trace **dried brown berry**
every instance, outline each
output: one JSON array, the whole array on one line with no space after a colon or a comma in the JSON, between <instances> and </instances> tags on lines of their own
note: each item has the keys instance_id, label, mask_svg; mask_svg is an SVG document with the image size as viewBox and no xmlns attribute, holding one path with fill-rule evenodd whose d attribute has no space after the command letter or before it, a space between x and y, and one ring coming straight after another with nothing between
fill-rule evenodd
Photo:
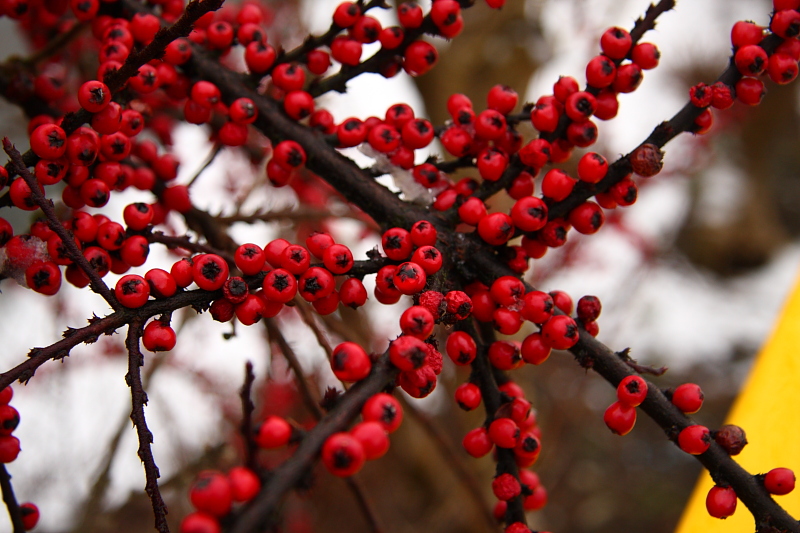
<instances>
[{"instance_id":1,"label":"dried brown berry","mask_svg":"<svg viewBox=\"0 0 800 533\"><path fill-rule=\"evenodd\" d=\"M715 433L714 438L717 444L724 448L729 455L734 456L739 454L743 449L747 443L745 432L741 427L734 425L724 425Z\"/></svg>"},{"instance_id":2,"label":"dried brown berry","mask_svg":"<svg viewBox=\"0 0 800 533\"><path fill-rule=\"evenodd\" d=\"M631 155L630 160L633 172L642 177L651 177L657 174L661 171L663 164L663 158L664 154L658 146L648 143L637 147Z\"/></svg>"}]
</instances>

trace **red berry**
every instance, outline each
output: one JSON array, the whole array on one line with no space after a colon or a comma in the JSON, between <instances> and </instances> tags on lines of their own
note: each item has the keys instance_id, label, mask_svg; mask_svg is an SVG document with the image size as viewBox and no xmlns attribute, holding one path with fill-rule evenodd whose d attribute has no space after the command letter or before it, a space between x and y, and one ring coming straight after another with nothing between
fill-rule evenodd
<instances>
[{"instance_id":1,"label":"red berry","mask_svg":"<svg viewBox=\"0 0 800 533\"><path fill-rule=\"evenodd\" d=\"M343 342L334 349L331 356L331 366L336 377L342 381L353 382L360 381L369 375L372 365L369 356L360 345L352 342Z\"/></svg>"},{"instance_id":2,"label":"red berry","mask_svg":"<svg viewBox=\"0 0 800 533\"><path fill-rule=\"evenodd\" d=\"M499 212L492 213L482 218L478 224L478 234L484 241L493 246L498 246L506 243L513 235L515 228L511 217L504 213Z\"/></svg>"},{"instance_id":3,"label":"red berry","mask_svg":"<svg viewBox=\"0 0 800 533\"><path fill-rule=\"evenodd\" d=\"M766 474L764 476L763 481L765 489L771 494L778 495L783 495L788 494L793 491L795 487L796 479L794 472L791 469L779 467L771 470Z\"/></svg>"},{"instance_id":4,"label":"red berry","mask_svg":"<svg viewBox=\"0 0 800 533\"><path fill-rule=\"evenodd\" d=\"M425 364L428 352L425 343L419 339L415 337L405 335L399 337L391 342L389 349L390 360L392 364L402 371L408 371L420 368Z\"/></svg>"},{"instance_id":5,"label":"red berry","mask_svg":"<svg viewBox=\"0 0 800 533\"><path fill-rule=\"evenodd\" d=\"M289 441L292 435L292 426L284 419L277 416L269 416L262 423L259 428L255 440L259 447L266 449L272 449L285 446Z\"/></svg>"},{"instance_id":6,"label":"red berry","mask_svg":"<svg viewBox=\"0 0 800 533\"><path fill-rule=\"evenodd\" d=\"M679 409L686 414L693 414L699 411L702 406L704 398L703 392L699 386L693 383L687 383L681 385L676 388L672 395L672 403Z\"/></svg>"},{"instance_id":7,"label":"red berry","mask_svg":"<svg viewBox=\"0 0 800 533\"><path fill-rule=\"evenodd\" d=\"M600 42L603 53L607 56L613 59L621 59L625 58L629 51L632 43L632 39L628 31L617 27L612 27L605 31L601 37Z\"/></svg>"},{"instance_id":8,"label":"red berry","mask_svg":"<svg viewBox=\"0 0 800 533\"><path fill-rule=\"evenodd\" d=\"M482 395L479 387L472 383L464 383L457 388L455 392L455 399L461 409L466 411L470 411L478 407L482 400Z\"/></svg>"},{"instance_id":9,"label":"red berry","mask_svg":"<svg viewBox=\"0 0 800 533\"><path fill-rule=\"evenodd\" d=\"M646 398L648 389L646 381L639 376L633 375L624 377L617 387L617 397L620 402L631 407L636 407L642 403Z\"/></svg>"},{"instance_id":10,"label":"red berry","mask_svg":"<svg viewBox=\"0 0 800 533\"><path fill-rule=\"evenodd\" d=\"M387 432L379 421L365 421L356 425L351 429L350 433L363 447L366 460L372 460L380 458L388 451L390 443Z\"/></svg>"},{"instance_id":11,"label":"red berry","mask_svg":"<svg viewBox=\"0 0 800 533\"><path fill-rule=\"evenodd\" d=\"M678 436L678 446L685 452L694 455L699 455L707 451L710 445L711 437L708 428L698 425L692 425L683 429Z\"/></svg>"},{"instance_id":12,"label":"red berry","mask_svg":"<svg viewBox=\"0 0 800 533\"><path fill-rule=\"evenodd\" d=\"M202 512L194 512L185 516L180 525L180 533L220 533L221 529L218 520L214 517Z\"/></svg>"},{"instance_id":13,"label":"red berry","mask_svg":"<svg viewBox=\"0 0 800 533\"><path fill-rule=\"evenodd\" d=\"M523 360L527 363L537 365L541 364L549 358L551 351L551 347L545 344L540 333L532 333L525 338L522 343L520 349L520 353Z\"/></svg>"},{"instance_id":14,"label":"red berry","mask_svg":"<svg viewBox=\"0 0 800 533\"><path fill-rule=\"evenodd\" d=\"M609 429L614 433L621 436L628 434L634 427L636 420L636 408L618 401L611 404L604 413L604 421Z\"/></svg>"},{"instance_id":15,"label":"red berry","mask_svg":"<svg viewBox=\"0 0 800 533\"><path fill-rule=\"evenodd\" d=\"M335 433L328 438L323 445L322 450L322 461L331 473L340 477L347 477L353 475L362 467L366 457L364 448L359 440L346 433Z\"/></svg>"},{"instance_id":16,"label":"red berry","mask_svg":"<svg viewBox=\"0 0 800 533\"><path fill-rule=\"evenodd\" d=\"M253 499L258 493L261 487L261 483L257 475L251 469L241 466L230 468L227 475L229 484L231 488L232 499L236 502L247 502Z\"/></svg>"},{"instance_id":17,"label":"red berry","mask_svg":"<svg viewBox=\"0 0 800 533\"><path fill-rule=\"evenodd\" d=\"M489 453L494 445L488 434L487 429L480 427L472 430L467 433L462 441L462 444L466 452L473 457L477 458L482 457Z\"/></svg>"},{"instance_id":18,"label":"red berry","mask_svg":"<svg viewBox=\"0 0 800 533\"><path fill-rule=\"evenodd\" d=\"M717 518L724 519L734 514L737 503L737 497L732 487L725 487L717 485L710 489L706 499L706 508L710 516Z\"/></svg>"},{"instance_id":19,"label":"red berry","mask_svg":"<svg viewBox=\"0 0 800 533\"><path fill-rule=\"evenodd\" d=\"M35 504L28 502L20 504L20 512L22 519L23 526L25 530L30 530L36 527L37 524L40 517L40 513L38 508Z\"/></svg>"},{"instance_id":20,"label":"red berry","mask_svg":"<svg viewBox=\"0 0 800 533\"><path fill-rule=\"evenodd\" d=\"M508 473L503 473L495 478L492 483L492 489L495 496L502 501L507 501L521 495L521 486L516 477Z\"/></svg>"},{"instance_id":21,"label":"red berry","mask_svg":"<svg viewBox=\"0 0 800 533\"><path fill-rule=\"evenodd\" d=\"M199 473L197 478L190 490L189 496L192 503L197 510L219 518L229 513L232 506L232 497L230 485L226 476L220 472L216 471L204 471Z\"/></svg>"},{"instance_id":22,"label":"red berry","mask_svg":"<svg viewBox=\"0 0 800 533\"><path fill-rule=\"evenodd\" d=\"M361 412L362 416L365 421L372 420L380 422L384 428L389 433L394 432L401 424L403 417L403 412L399 401L389 394L383 393L379 393L369 398L364 405Z\"/></svg>"},{"instance_id":23,"label":"red berry","mask_svg":"<svg viewBox=\"0 0 800 533\"><path fill-rule=\"evenodd\" d=\"M146 303L149 297L150 291L150 286L144 278L138 275L126 275L119 279L115 287L115 295L118 301L127 308L136 308L140 307Z\"/></svg>"},{"instance_id":24,"label":"red berry","mask_svg":"<svg viewBox=\"0 0 800 533\"><path fill-rule=\"evenodd\" d=\"M488 435L492 443L496 444L498 447L510 449L516 447L520 434L520 430L516 423L511 418L497 418L491 422L488 431Z\"/></svg>"},{"instance_id":25,"label":"red berry","mask_svg":"<svg viewBox=\"0 0 800 533\"><path fill-rule=\"evenodd\" d=\"M554 349L565 350L570 348L576 344L579 339L579 335L577 326L573 319L564 315L557 315L550 318L542 327L542 336L545 342Z\"/></svg>"},{"instance_id":26,"label":"red berry","mask_svg":"<svg viewBox=\"0 0 800 533\"><path fill-rule=\"evenodd\" d=\"M142 338L142 343L147 350L152 352L161 351L168 351L173 349L176 344L176 332L168 325L164 324L158 320L153 320L145 326Z\"/></svg>"},{"instance_id":27,"label":"red berry","mask_svg":"<svg viewBox=\"0 0 800 533\"><path fill-rule=\"evenodd\" d=\"M195 283L202 289L211 291L220 289L228 277L229 272L229 268L226 261L216 254L205 254L194 258L193 264L193 278Z\"/></svg>"}]
</instances>

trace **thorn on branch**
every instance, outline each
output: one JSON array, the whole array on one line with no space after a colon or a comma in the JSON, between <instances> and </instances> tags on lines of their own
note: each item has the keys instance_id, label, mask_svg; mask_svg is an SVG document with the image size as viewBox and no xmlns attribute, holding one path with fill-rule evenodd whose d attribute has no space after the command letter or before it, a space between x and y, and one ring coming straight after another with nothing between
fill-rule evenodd
<instances>
[{"instance_id":1,"label":"thorn on branch","mask_svg":"<svg viewBox=\"0 0 800 533\"><path fill-rule=\"evenodd\" d=\"M662 366L657 368L652 366L638 364L637 361L630 357L630 348L627 348L615 353L619 357L632 369L639 374L647 374L655 376L660 376L664 374L668 371L668 367Z\"/></svg>"}]
</instances>

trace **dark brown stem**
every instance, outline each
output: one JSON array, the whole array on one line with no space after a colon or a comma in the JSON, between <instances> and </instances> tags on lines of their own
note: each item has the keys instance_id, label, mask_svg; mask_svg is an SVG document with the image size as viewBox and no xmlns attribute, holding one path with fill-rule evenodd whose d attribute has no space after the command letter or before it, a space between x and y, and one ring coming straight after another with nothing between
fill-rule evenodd
<instances>
[{"instance_id":1,"label":"dark brown stem","mask_svg":"<svg viewBox=\"0 0 800 533\"><path fill-rule=\"evenodd\" d=\"M242 421L240 427L240 432L244 440L245 450L245 466L252 470L256 470L256 455L258 447L254 439L254 433L252 419L255 406L252 400L252 389L255 379L252 362L247 361L245 365L245 376L243 384L240 390L240 396L242 408Z\"/></svg>"},{"instance_id":2,"label":"dark brown stem","mask_svg":"<svg viewBox=\"0 0 800 533\"><path fill-rule=\"evenodd\" d=\"M488 358L488 348L495 338L493 327L489 324L481 324L480 336L471 324L465 324L466 329L478 343L478 353L472 364L473 375L477 377L477 384L481 390L482 398L487 418L487 427L495 417L498 410L507 400L500 391L490 362ZM513 450L496 447L497 464L496 475L507 473L512 475L519 481L519 471ZM506 526L519 521L527 525L527 522L522 502L522 494L508 501L505 516Z\"/></svg>"},{"instance_id":3,"label":"dark brown stem","mask_svg":"<svg viewBox=\"0 0 800 533\"><path fill-rule=\"evenodd\" d=\"M140 340L144 321L138 317L130 322L126 339L126 345L128 352L128 370L125 379L131 390L132 409L130 417L136 429L139 445L137 453L144 465L146 481L145 490L151 501L155 517L155 526L159 533L169 533L169 528L166 517L168 511L160 493L158 485L158 480L160 473L153 456L151 448L153 436L146 423L144 411L144 406L148 401L147 395L143 388L140 369L145 361L140 349Z\"/></svg>"},{"instance_id":4,"label":"dark brown stem","mask_svg":"<svg viewBox=\"0 0 800 533\"><path fill-rule=\"evenodd\" d=\"M11 159L11 164L30 188L33 199L45 215L49 226L61 239L68 257L83 270L89 280L92 290L103 297L113 310L120 311L122 307L107 286L86 259L83 254L75 243L75 239L71 232L62 225L55 213L53 202L46 198L40 187L39 183L35 176L29 172L23 161L20 153L7 138L3 138L3 146L5 151Z\"/></svg>"},{"instance_id":5,"label":"dark brown stem","mask_svg":"<svg viewBox=\"0 0 800 533\"><path fill-rule=\"evenodd\" d=\"M2 491L2 496L11 520L13 528L13 533L25 533L25 529L23 525L21 509L16 499L11 481L11 477L6 468L5 464L0 464L0 488Z\"/></svg>"},{"instance_id":6,"label":"dark brown stem","mask_svg":"<svg viewBox=\"0 0 800 533\"><path fill-rule=\"evenodd\" d=\"M368 398L382 390L396 379L396 371L388 361L388 357L385 353L373 367L371 374L362 381L357 383L342 395L337 406L312 429L305 436L290 458L273 471L269 481L263 488L261 492L236 518L230 529L230 533L252 533L263 530L263 526L277 507L286 492L294 488L305 475L318 456L325 440L333 433L344 430L359 413L362 406Z\"/></svg>"},{"instance_id":7,"label":"dark brown stem","mask_svg":"<svg viewBox=\"0 0 800 533\"><path fill-rule=\"evenodd\" d=\"M319 401L314 395L305 377L301 366L294 351L273 321L269 318L265 323L270 340L274 340L287 361L295 376L295 380L298 385L305 406L318 422L325 415L319 405ZM361 484L355 478L347 478L345 481L356 500L373 533L380 533L381 529L373 506L367 497Z\"/></svg>"}]
</instances>

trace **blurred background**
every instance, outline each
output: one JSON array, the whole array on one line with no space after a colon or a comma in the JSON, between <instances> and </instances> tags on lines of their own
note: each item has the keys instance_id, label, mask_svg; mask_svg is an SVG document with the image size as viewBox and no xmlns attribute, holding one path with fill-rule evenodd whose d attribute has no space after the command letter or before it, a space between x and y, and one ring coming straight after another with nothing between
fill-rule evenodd
<instances>
[{"instance_id":1,"label":"blurred background","mask_svg":"<svg viewBox=\"0 0 800 533\"><path fill-rule=\"evenodd\" d=\"M800 258L800 211L798 83L780 87L767 82L768 93L761 106L716 112L713 130L703 137L684 135L667 145L664 172L641 185L638 203L608 215L607 225L591 239L572 234L567 245L536 261L528 278L541 290L565 290L575 299L591 293L603 301L599 339L616 351L629 346L638 362L671 369L655 381L663 389L689 381L701 384L707 401L695 420L713 428L720 424L795 279ZM16 386L14 403L23 418L17 431L24 452L9 467L19 499L37 503L43 515L37 532L132 532L152 529L152 516L130 421L130 398L125 382L124 334L117 334L75 349L64 362L44 365L27 387ZM532 528L560 533L674 530L701 465L675 448L645 416L624 439L610 434L601 417L615 396L607 382L577 366L568 353L554 353L544 365L516 370L513 377L534 404L542 431L543 453L534 467L548 491L549 504L528 516ZM436 41L440 54L439 66L418 80L402 74L388 81L372 74L353 81L345 95L327 95L318 102L337 118L383 116L388 105L404 101L439 125L447 119L444 102L456 91L471 97L477 111L484 108L487 91L497 83L511 86L530 102L550 92L559 75L574 76L582 85L585 62L599 51L598 38L609 25L630 28L650 3L642 0L509 0L502 10L492 11L481 1L464 13L465 31L453 42ZM145 372L150 401L146 411L173 528L190 509L186 491L201 468L227 468L240 463L238 390L246 360L255 363L258 413L292 415L301 425L312 420L299 403L291 371L261 327L231 329L192 312L175 314L180 340L175 351L146 358ZM465 432L483 423L482 409L464 414L452 400L453 390L469 376L447 364L435 393L421 401L408 399L407 421L392 437L388 456L367 464L359 475L385 533L493 531L485 516L494 503L490 485L495 466L491 458L471 459L459 447ZM769 24L770 0L707 0L677 3L643 39L661 48L661 63L632 95L621 95L619 118L599 125L601 138L592 149L612 160L637 146L657 124L684 106L690 85L712 82L728 65L730 28L737 19ZM31 347L52 344L66 326L81 327L90 315L108 312L100 297L68 287L49 300L5 280L0 286L0 364L6 369L20 362ZM260 209L282 210L298 204L296 191L265 186L262 170L237 151L225 149L192 189L195 203L215 214ZM297 532L367 531L365 520L342 481L318 470L312 488L288 497L275 531ZM379 238L355 218L317 222L290 215L276 222L230 227L236 241L264 243L279 236L296 241L313 229L327 229L362 259ZM396 319L402 309L385 308L373 300L356 313L342 310L322 320L334 341L349 337L378 352L399 332ZM336 1L265 2L274 18L267 29L270 41L292 48L308 32L325 32ZM321 349L297 314L288 309L275 320L319 392L336 384ZM205 128L180 124L173 132L174 150L182 162L179 182L189 181L213 148ZM25 120L19 111L0 100L3 133L25 147ZM3 54L27 55L26 40L6 18L0 19ZM125 204L153 199L139 192L116 196L104 211L118 218ZM154 246L148 266L168 267L176 256ZM2 210L20 232L30 223L29 215ZM332 213L348 215L347 208L332 198L327 206ZM508 205L502 194L488 202L496 210ZM376 14L385 25L395 20L391 10ZM168 220L176 234L186 230L179 219ZM285 457L277 453L264 459L275 465ZM348 155L367 165L370 160L354 151ZM0 533L12 529L0 518Z\"/></svg>"}]
</instances>

